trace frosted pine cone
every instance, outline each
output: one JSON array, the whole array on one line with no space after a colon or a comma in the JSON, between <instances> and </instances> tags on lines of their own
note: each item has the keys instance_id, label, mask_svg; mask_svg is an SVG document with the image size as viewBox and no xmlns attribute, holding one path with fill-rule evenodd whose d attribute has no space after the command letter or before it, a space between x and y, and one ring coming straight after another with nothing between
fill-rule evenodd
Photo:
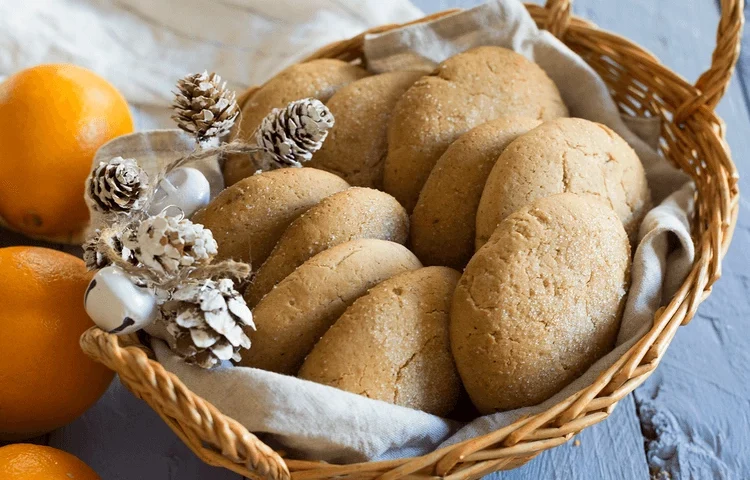
<instances>
[{"instance_id":1,"label":"frosted pine cone","mask_svg":"<svg viewBox=\"0 0 750 480\"><path fill-rule=\"evenodd\" d=\"M308 98L292 102L283 109L275 109L263 119L259 128L256 132L256 141L259 146L271 155L276 162L283 166L301 167L302 163L309 161L315 152L321 148L330 128L334 126L334 117L325 105L317 99Z\"/></svg>"},{"instance_id":2,"label":"frosted pine cone","mask_svg":"<svg viewBox=\"0 0 750 480\"><path fill-rule=\"evenodd\" d=\"M98 211L105 213L115 212L125 212L141 209L146 200L148 189L148 176L134 159L125 159L121 157L116 157L107 162L101 162L91 173L87 181L89 198L91 198L93 207Z\"/></svg>"},{"instance_id":3,"label":"frosted pine cone","mask_svg":"<svg viewBox=\"0 0 750 480\"><path fill-rule=\"evenodd\" d=\"M228 134L239 114L239 108L233 91L226 89L226 82L222 82L220 76L214 73L208 74L205 70L204 73L189 75L178 81L173 104L174 112L173 118L181 129L194 135L199 142L204 142L211 138L218 138Z\"/></svg>"},{"instance_id":4,"label":"frosted pine cone","mask_svg":"<svg viewBox=\"0 0 750 480\"><path fill-rule=\"evenodd\" d=\"M88 270L97 270L106 267L112 263L99 248L101 240L101 230L96 229L83 245L83 259L85 262ZM134 232L129 230L122 234L116 235L106 240L109 246L124 260L134 265L138 264L135 251L131 249L135 245ZM123 242L123 235L127 237Z\"/></svg>"},{"instance_id":5,"label":"frosted pine cone","mask_svg":"<svg viewBox=\"0 0 750 480\"><path fill-rule=\"evenodd\" d=\"M214 239L211 231L200 224L195 224L189 220L170 217L161 214L146 219L138 227L136 239L138 251L136 253L138 260L145 266L154 270L160 274L176 274L183 267L203 265L209 264L217 252L217 243Z\"/></svg>"},{"instance_id":6,"label":"frosted pine cone","mask_svg":"<svg viewBox=\"0 0 750 480\"><path fill-rule=\"evenodd\" d=\"M203 368L210 368L218 364L223 360L241 360L240 349L249 349L251 343L243 327L255 328L250 310L230 279L222 279L217 281L209 280L194 281L178 288L171 294L171 300L162 305L162 320L165 324L170 348L189 363L195 364Z\"/></svg>"}]
</instances>

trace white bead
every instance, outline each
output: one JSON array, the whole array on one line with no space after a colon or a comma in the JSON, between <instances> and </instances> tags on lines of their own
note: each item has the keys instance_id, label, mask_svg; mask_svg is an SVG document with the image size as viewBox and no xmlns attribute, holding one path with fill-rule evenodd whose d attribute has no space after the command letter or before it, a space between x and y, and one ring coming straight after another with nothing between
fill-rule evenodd
<instances>
[{"instance_id":1,"label":"white bead","mask_svg":"<svg viewBox=\"0 0 750 480\"><path fill-rule=\"evenodd\" d=\"M87 313L99 328L110 333L125 334L134 332L154 322L158 315L157 298L148 288L137 286L130 276L120 268L115 266L108 266L98 271L90 282L85 294L84 305Z\"/></svg>"},{"instance_id":2,"label":"white bead","mask_svg":"<svg viewBox=\"0 0 750 480\"><path fill-rule=\"evenodd\" d=\"M196 211L209 203L211 191L210 185L207 179L199 170L189 167L180 167L170 172L160 183L154 194L154 197L148 211L149 215L157 215L166 208L171 206L178 207L186 217L190 217ZM180 213L174 208L175 212L167 211L170 215Z\"/></svg>"}]
</instances>

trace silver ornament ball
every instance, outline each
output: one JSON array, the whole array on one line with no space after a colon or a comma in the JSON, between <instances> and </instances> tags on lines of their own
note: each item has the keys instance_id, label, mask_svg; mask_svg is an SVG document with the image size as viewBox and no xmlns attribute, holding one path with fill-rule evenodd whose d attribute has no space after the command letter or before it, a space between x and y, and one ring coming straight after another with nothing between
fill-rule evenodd
<instances>
[{"instance_id":1,"label":"silver ornament ball","mask_svg":"<svg viewBox=\"0 0 750 480\"><path fill-rule=\"evenodd\" d=\"M149 215L157 215L168 207L178 207L174 211L183 215L188 218L195 212L209 203L211 190L210 185L204 174L195 168L187 167L179 167L167 174L156 190L148 211Z\"/></svg>"}]
</instances>

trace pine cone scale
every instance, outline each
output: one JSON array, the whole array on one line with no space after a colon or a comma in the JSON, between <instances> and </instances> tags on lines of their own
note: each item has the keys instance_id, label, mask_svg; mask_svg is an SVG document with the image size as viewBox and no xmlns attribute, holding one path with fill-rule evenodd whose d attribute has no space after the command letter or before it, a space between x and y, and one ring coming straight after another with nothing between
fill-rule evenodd
<instances>
[{"instance_id":1,"label":"pine cone scale","mask_svg":"<svg viewBox=\"0 0 750 480\"><path fill-rule=\"evenodd\" d=\"M190 331L190 335L193 342L195 346L199 349L205 349L213 346L220 340L221 336L212 332L208 329L196 328L192 328Z\"/></svg>"},{"instance_id":2,"label":"pine cone scale","mask_svg":"<svg viewBox=\"0 0 750 480\"><path fill-rule=\"evenodd\" d=\"M227 306L230 312L234 315L239 318L247 325L254 329L255 325L252 319L252 312L244 301L240 301L232 297L227 300Z\"/></svg>"},{"instance_id":3,"label":"pine cone scale","mask_svg":"<svg viewBox=\"0 0 750 480\"><path fill-rule=\"evenodd\" d=\"M221 342L213 347L212 352L218 359L224 361L232 359L234 355L234 348L229 344L225 342Z\"/></svg>"},{"instance_id":4,"label":"pine cone scale","mask_svg":"<svg viewBox=\"0 0 750 480\"><path fill-rule=\"evenodd\" d=\"M188 309L182 312L175 317L175 322L180 326L184 328L194 328L199 326L203 323L200 318L200 309L192 308L193 309Z\"/></svg>"}]
</instances>

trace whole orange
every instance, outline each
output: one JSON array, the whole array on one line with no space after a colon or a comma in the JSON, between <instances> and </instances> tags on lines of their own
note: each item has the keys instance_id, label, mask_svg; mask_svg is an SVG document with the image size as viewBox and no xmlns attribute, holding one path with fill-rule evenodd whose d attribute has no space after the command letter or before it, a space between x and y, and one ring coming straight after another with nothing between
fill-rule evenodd
<instances>
[{"instance_id":1,"label":"whole orange","mask_svg":"<svg viewBox=\"0 0 750 480\"><path fill-rule=\"evenodd\" d=\"M100 397L112 380L113 372L85 356L79 345L79 336L93 324L83 308L83 297L91 276L86 270L83 261L69 254L45 248L20 246L0 248L0 290L3 301L0 310L0 426L0 439L6 440L28 438L65 425L80 415Z\"/></svg>"},{"instance_id":2,"label":"whole orange","mask_svg":"<svg viewBox=\"0 0 750 480\"><path fill-rule=\"evenodd\" d=\"M75 456L66 452L50 447L31 444L13 444L0 448L0 477L4 480L100 480L99 476L87 465Z\"/></svg>"},{"instance_id":3,"label":"whole orange","mask_svg":"<svg viewBox=\"0 0 750 480\"><path fill-rule=\"evenodd\" d=\"M28 235L63 240L76 236L87 223L89 215L83 197L85 180L90 171L94 154L101 145L114 138L133 131L133 121L126 101L114 86L91 71L74 65L52 64L33 67L11 76L0 85L0 217L13 228Z\"/></svg>"}]
</instances>

